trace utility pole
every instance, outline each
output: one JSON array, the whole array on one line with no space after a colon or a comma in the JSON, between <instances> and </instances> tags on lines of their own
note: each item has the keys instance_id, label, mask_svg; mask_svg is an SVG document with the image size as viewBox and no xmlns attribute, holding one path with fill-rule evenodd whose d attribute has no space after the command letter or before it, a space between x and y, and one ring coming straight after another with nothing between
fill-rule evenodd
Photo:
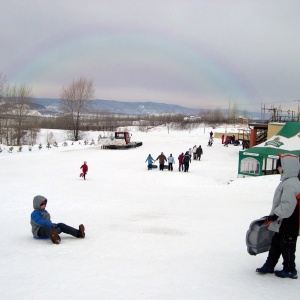
<instances>
[{"instance_id":1,"label":"utility pole","mask_svg":"<svg viewBox=\"0 0 300 300\"><path fill-rule=\"evenodd\" d=\"M230 99L229 97L229 102L228 115L228 119L229 121L230 113Z\"/></svg>"},{"instance_id":2,"label":"utility pole","mask_svg":"<svg viewBox=\"0 0 300 300\"><path fill-rule=\"evenodd\" d=\"M273 112L272 121L277 121L276 112L278 111L277 108L273 107L269 108L265 108L265 104L264 107L262 109L265 113L265 110L268 110L270 112L272 111Z\"/></svg>"},{"instance_id":3,"label":"utility pole","mask_svg":"<svg viewBox=\"0 0 300 300\"><path fill-rule=\"evenodd\" d=\"M300 122L300 110L299 103L300 105L300 100L298 100L298 122Z\"/></svg>"}]
</instances>

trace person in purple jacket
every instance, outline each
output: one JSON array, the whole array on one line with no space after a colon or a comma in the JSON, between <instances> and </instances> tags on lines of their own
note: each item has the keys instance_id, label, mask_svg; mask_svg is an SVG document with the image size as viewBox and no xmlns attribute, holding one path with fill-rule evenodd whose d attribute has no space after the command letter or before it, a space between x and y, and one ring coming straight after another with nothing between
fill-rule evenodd
<instances>
[{"instance_id":1,"label":"person in purple jacket","mask_svg":"<svg viewBox=\"0 0 300 300\"><path fill-rule=\"evenodd\" d=\"M50 238L54 244L59 244L61 240L59 235L61 232L72 235L77 238L85 238L85 229L83 224L79 225L79 229L76 229L63 223L54 223L51 221L51 217L48 211L45 209L47 204L47 200L44 196L38 195L33 198L33 206L34 210L31 214L31 219L32 233L34 237L38 239L41 238Z\"/></svg>"}]
</instances>

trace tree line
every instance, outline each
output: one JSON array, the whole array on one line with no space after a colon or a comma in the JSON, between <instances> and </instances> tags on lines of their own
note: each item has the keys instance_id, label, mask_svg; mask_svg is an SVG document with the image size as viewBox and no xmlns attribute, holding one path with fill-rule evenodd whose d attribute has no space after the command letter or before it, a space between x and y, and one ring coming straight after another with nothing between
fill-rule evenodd
<instances>
[{"instance_id":1,"label":"tree line","mask_svg":"<svg viewBox=\"0 0 300 300\"><path fill-rule=\"evenodd\" d=\"M147 115L126 115L114 114L107 111L99 111L93 107L93 100L95 92L93 81L84 77L80 77L74 80L69 84L62 87L60 95L61 102L60 107L62 113L58 116L42 116L34 113L34 105L32 89L25 84L17 85L10 85L6 80L6 76L0 72L0 144L13 145L20 146L25 144L32 145L36 144L36 138L40 128L59 129L70 130L70 139L77 141L81 138L80 133L87 130L108 131L116 131L118 127L139 126L140 130L146 131L152 127L163 125L170 126L171 123L179 129L186 129L203 122L212 124L217 123L235 122L237 118L237 107L231 110L230 115L225 116L220 109L199 111L199 116L195 117L188 117L181 114Z\"/></svg>"}]
</instances>

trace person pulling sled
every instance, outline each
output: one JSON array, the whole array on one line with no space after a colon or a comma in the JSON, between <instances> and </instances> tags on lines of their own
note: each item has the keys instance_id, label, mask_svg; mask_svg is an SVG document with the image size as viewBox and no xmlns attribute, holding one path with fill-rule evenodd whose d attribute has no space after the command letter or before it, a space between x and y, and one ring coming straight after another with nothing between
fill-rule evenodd
<instances>
[{"instance_id":1,"label":"person pulling sled","mask_svg":"<svg viewBox=\"0 0 300 300\"><path fill-rule=\"evenodd\" d=\"M265 217L265 221L268 229L275 232L273 236L267 259L263 266L255 270L261 274L275 273L276 277L297 279L298 277L295 261L295 257L297 238L299 234L299 213L300 191L300 182L298 178L300 167L299 158L292 154L280 155L280 163L278 167L278 171L281 175L281 181L275 191L272 208L270 215ZM283 259L283 269L279 271L275 271L275 267L281 255Z\"/></svg>"}]
</instances>

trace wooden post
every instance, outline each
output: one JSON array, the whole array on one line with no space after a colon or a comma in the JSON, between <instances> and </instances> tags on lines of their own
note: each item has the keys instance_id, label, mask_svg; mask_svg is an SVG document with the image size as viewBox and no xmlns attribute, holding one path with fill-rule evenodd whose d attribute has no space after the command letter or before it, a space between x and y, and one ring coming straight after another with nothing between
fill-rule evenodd
<instances>
[{"instance_id":1,"label":"wooden post","mask_svg":"<svg viewBox=\"0 0 300 300\"><path fill-rule=\"evenodd\" d=\"M252 130L251 128L250 135L249 148L250 148L256 145L256 138L257 130L258 129L254 128Z\"/></svg>"}]
</instances>

